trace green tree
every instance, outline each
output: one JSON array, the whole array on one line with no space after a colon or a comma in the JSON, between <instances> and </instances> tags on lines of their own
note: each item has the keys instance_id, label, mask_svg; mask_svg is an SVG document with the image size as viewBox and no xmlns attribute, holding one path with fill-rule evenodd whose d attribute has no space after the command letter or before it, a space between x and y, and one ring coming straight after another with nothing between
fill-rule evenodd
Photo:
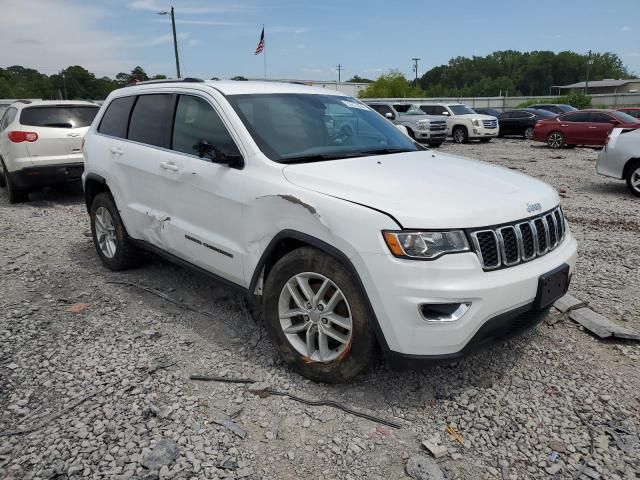
<instances>
[{"instance_id":1,"label":"green tree","mask_svg":"<svg viewBox=\"0 0 640 480\"><path fill-rule=\"evenodd\" d=\"M395 98L418 97L424 96L424 92L418 87L413 86L411 82L406 79L403 74L396 70L393 70L388 73L381 75L378 79L371 83L365 88L359 92L358 96L362 98Z\"/></svg>"},{"instance_id":2,"label":"green tree","mask_svg":"<svg viewBox=\"0 0 640 480\"><path fill-rule=\"evenodd\" d=\"M352 76L347 82L360 83L373 83L373 80L367 78L361 77L357 75Z\"/></svg>"},{"instance_id":3,"label":"green tree","mask_svg":"<svg viewBox=\"0 0 640 480\"><path fill-rule=\"evenodd\" d=\"M238 81L248 81L246 80L248 79L243 76L235 76L231 78L231 80Z\"/></svg>"}]
</instances>

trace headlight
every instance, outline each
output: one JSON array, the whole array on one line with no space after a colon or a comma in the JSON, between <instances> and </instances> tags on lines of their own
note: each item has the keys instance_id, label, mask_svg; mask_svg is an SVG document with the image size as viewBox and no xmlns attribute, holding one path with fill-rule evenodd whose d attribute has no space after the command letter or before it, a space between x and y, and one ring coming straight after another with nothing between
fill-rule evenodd
<instances>
[{"instance_id":1,"label":"headlight","mask_svg":"<svg viewBox=\"0 0 640 480\"><path fill-rule=\"evenodd\" d=\"M454 230L452 231L422 232L396 231L384 231L383 235L389 249L396 257L416 259L435 259L444 254L470 251L469 245L466 236L462 230Z\"/></svg>"},{"instance_id":2,"label":"headlight","mask_svg":"<svg viewBox=\"0 0 640 480\"><path fill-rule=\"evenodd\" d=\"M480 120L476 119L474 120L473 121L473 125L477 127L483 126L482 125L482 124Z\"/></svg>"}]
</instances>

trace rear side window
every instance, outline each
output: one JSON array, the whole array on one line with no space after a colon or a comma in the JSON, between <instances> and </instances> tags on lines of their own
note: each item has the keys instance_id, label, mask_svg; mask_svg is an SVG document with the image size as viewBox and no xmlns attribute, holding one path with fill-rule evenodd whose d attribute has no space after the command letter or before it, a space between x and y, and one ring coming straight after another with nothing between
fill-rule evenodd
<instances>
[{"instance_id":1,"label":"rear side window","mask_svg":"<svg viewBox=\"0 0 640 480\"><path fill-rule=\"evenodd\" d=\"M128 135L128 139L147 144L166 148L170 148L171 134L171 125L173 117L174 97L172 94L150 94L139 96L133 108L130 121Z\"/></svg>"},{"instance_id":2,"label":"rear side window","mask_svg":"<svg viewBox=\"0 0 640 480\"><path fill-rule=\"evenodd\" d=\"M603 113L593 112L592 112L590 116L590 121L594 123L610 123L613 118L608 115Z\"/></svg>"},{"instance_id":3,"label":"rear side window","mask_svg":"<svg viewBox=\"0 0 640 480\"><path fill-rule=\"evenodd\" d=\"M58 128L78 128L90 126L99 109L99 106L49 106L45 107L36 106L23 109L20 116L20 124L27 126Z\"/></svg>"},{"instance_id":4,"label":"rear side window","mask_svg":"<svg viewBox=\"0 0 640 480\"><path fill-rule=\"evenodd\" d=\"M560 116L562 121L575 122L583 123L584 122L589 122L589 113L587 112L578 112L574 113L571 113Z\"/></svg>"},{"instance_id":5,"label":"rear side window","mask_svg":"<svg viewBox=\"0 0 640 480\"><path fill-rule=\"evenodd\" d=\"M6 111L2 118L2 120L0 124L0 131L4 131L15 119L17 114L17 109L12 107L11 107L6 110Z\"/></svg>"},{"instance_id":6,"label":"rear side window","mask_svg":"<svg viewBox=\"0 0 640 480\"><path fill-rule=\"evenodd\" d=\"M198 155L198 142L206 141L225 155L239 155L239 152L229 132L217 113L210 104L203 99L195 96L180 95L176 110L172 142L172 150L194 155Z\"/></svg>"},{"instance_id":7,"label":"rear side window","mask_svg":"<svg viewBox=\"0 0 640 480\"><path fill-rule=\"evenodd\" d=\"M98 128L98 132L103 134L121 138L126 138L130 113L136 97L131 96L114 99L108 106L107 109L102 118Z\"/></svg>"}]
</instances>

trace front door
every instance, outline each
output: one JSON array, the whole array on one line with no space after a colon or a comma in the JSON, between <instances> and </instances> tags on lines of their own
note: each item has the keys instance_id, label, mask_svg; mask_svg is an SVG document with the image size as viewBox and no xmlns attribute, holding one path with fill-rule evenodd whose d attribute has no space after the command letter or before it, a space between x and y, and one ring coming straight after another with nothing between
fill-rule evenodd
<instances>
[{"instance_id":1,"label":"front door","mask_svg":"<svg viewBox=\"0 0 640 480\"><path fill-rule=\"evenodd\" d=\"M202 97L193 95L179 95L177 102L171 145L171 162L175 167L169 213L171 219L167 223L169 240L177 255L187 261L211 272L240 284L244 284L243 265L242 204L239 199L243 190L243 171L218 162L223 158L234 158L241 154L220 116L209 101ZM198 145L209 145L212 153L199 156Z\"/></svg>"},{"instance_id":2,"label":"front door","mask_svg":"<svg viewBox=\"0 0 640 480\"><path fill-rule=\"evenodd\" d=\"M589 139L589 143L595 145L604 145L607 136L613 128L612 121L616 119L605 113L597 112L590 112Z\"/></svg>"},{"instance_id":3,"label":"front door","mask_svg":"<svg viewBox=\"0 0 640 480\"><path fill-rule=\"evenodd\" d=\"M560 130L565 137L565 143L569 145L576 145L588 143L589 135L589 112L573 112L559 116Z\"/></svg>"}]
</instances>

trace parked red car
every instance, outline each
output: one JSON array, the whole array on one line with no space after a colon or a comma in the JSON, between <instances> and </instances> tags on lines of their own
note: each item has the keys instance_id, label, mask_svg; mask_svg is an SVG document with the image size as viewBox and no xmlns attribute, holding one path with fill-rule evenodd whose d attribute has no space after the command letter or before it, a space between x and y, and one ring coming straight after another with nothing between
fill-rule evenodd
<instances>
[{"instance_id":1,"label":"parked red car","mask_svg":"<svg viewBox=\"0 0 640 480\"><path fill-rule=\"evenodd\" d=\"M622 107L624 108L620 108L617 110L628 114L634 117L635 118L640 119L640 107Z\"/></svg>"},{"instance_id":2,"label":"parked red car","mask_svg":"<svg viewBox=\"0 0 640 480\"><path fill-rule=\"evenodd\" d=\"M640 120L620 111L599 109L591 109L589 110L582 110L566 113L550 119L539 120L534 127L533 140L547 143L551 148L572 147L579 145L589 145L600 146L604 145L608 135L613 127L628 128L640 128Z\"/></svg>"}]
</instances>

